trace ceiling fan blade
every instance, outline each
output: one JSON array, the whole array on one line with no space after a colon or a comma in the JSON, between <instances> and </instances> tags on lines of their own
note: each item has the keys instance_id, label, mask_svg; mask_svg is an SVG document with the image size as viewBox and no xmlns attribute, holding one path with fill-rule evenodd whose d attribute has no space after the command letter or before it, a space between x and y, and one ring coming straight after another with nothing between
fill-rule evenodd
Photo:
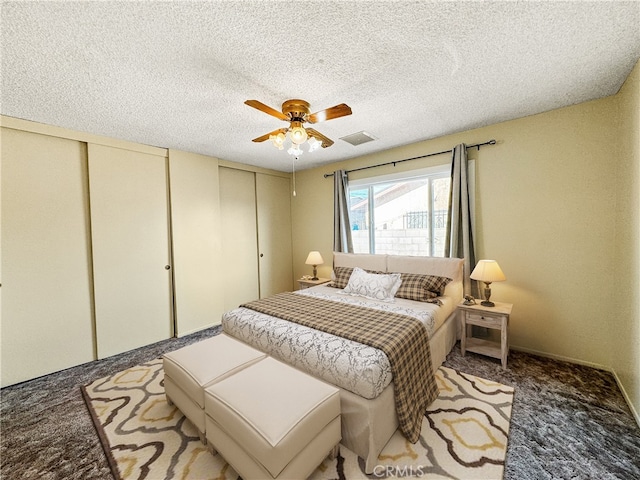
<instances>
[{"instance_id":1,"label":"ceiling fan blade","mask_svg":"<svg viewBox=\"0 0 640 480\"><path fill-rule=\"evenodd\" d=\"M332 140L320 133L314 129L310 128L306 128L307 134L312 137L313 137L322 142L322 147L325 148L329 147L335 143Z\"/></svg>"},{"instance_id":2,"label":"ceiling fan blade","mask_svg":"<svg viewBox=\"0 0 640 480\"><path fill-rule=\"evenodd\" d=\"M256 100L248 100L244 102L245 104L277 118L286 121L290 120L289 116L283 113Z\"/></svg>"},{"instance_id":3,"label":"ceiling fan blade","mask_svg":"<svg viewBox=\"0 0 640 480\"><path fill-rule=\"evenodd\" d=\"M271 132L256 138L251 141L256 142L262 142L268 140L271 135L277 135L280 133L286 134L286 133L288 129L286 128L280 128L282 129L275 130Z\"/></svg>"},{"instance_id":4,"label":"ceiling fan blade","mask_svg":"<svg viewBox=\"0 0 640 480\"><path fill-rule=\"evenodd\" d=\"M353 114L351 109L347 104L342 103L333 107L308 115L306 119L308 123L316 123L333 119Z\"/></svg>"}]
</instances>

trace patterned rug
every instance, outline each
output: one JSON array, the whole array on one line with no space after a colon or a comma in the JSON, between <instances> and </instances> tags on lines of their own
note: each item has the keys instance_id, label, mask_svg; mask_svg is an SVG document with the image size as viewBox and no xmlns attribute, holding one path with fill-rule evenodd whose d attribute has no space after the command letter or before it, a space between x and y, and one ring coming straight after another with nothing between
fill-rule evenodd
<instances>
[{"instance_id":1,"label":"patterned rug","mask_svg":"<svg viewBox=\"0 0 640 480\"><path fill-rule=\"evenodd\" d=\"M379 463L370 476L364 473L364 463L352 452L341 445L339 455L333 460L326 459L309 478L314 480L412 477L430 479L502 479L513 396L513 388L440 366L436 376L440 392L425 416L419 441L412 445L397 431L379 455ZM194 479L237 480L240 476L218 455L212 456L199 440L195 427L175 408L167 405L164 394L162 360L157 359L97 380L83 388L84 397L116 479Z\"/></svg>"}]
</instances>

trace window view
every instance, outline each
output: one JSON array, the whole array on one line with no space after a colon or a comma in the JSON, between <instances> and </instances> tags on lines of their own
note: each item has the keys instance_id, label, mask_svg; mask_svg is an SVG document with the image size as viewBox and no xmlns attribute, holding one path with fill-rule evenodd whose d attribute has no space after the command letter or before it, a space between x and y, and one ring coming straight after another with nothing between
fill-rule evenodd
<instances>
[{"instance_id":1,"label":"window view","mask_svg":"<svg viewBox=\"0 0 640 480\"><path fill-rule=\"evenodd\" d=\"M422 177L367 184L358 183L349 188L350 208L350 216L354 253L367 253L436 256L444 256L444 246L450 181L448 171Z\"/></svg>"}]
</instances>

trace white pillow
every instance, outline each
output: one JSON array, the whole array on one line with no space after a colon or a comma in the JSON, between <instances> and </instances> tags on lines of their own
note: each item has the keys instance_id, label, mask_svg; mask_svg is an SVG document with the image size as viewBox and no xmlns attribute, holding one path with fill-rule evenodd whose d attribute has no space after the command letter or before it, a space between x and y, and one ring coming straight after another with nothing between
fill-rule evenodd
<instances>
[{"instance_id":1,"label":"white pillow","mask_svg":"<svg viewBox=\"0 0 640 480\"><path fill-rule=\"evenodd\" d=\"M367 272L359 267L355 267L346 287L343 289L343 293L355 296L360 296L376 300L387 302L394 302L394 297L402 282L401 274L397 273L391 274L372 274Z\"/></svg>"}]
</instances>

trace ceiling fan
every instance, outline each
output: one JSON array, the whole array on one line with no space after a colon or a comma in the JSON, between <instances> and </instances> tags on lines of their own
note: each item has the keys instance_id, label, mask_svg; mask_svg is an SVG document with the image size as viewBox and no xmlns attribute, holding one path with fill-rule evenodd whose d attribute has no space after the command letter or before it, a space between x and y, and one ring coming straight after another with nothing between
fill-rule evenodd
<instances>
[{"instance_id":1,"label":"ceiling fan","mask_svg":"<svg viewBox=\"0 0 640 480\"><path fill-rule=\"evenodd\" d=\"M256 100L248 100L243 103L291 124L286 128L281 128L256 138L252 142L262 142L270 139L276 148L283 149L288 133L292 143L291 147L287 152L293 155L299 155L303 152L300 147L305 141L309 140L309 152L321 147L326 148L333 145L333 141L313 128L305 128L303 124L308 123L313 124L349 115L353 112L350 107L344 103L310 114L310 103L299 99L286 100L282 105L282 111L279 111Z\"/></svg>"}]
</instances>

